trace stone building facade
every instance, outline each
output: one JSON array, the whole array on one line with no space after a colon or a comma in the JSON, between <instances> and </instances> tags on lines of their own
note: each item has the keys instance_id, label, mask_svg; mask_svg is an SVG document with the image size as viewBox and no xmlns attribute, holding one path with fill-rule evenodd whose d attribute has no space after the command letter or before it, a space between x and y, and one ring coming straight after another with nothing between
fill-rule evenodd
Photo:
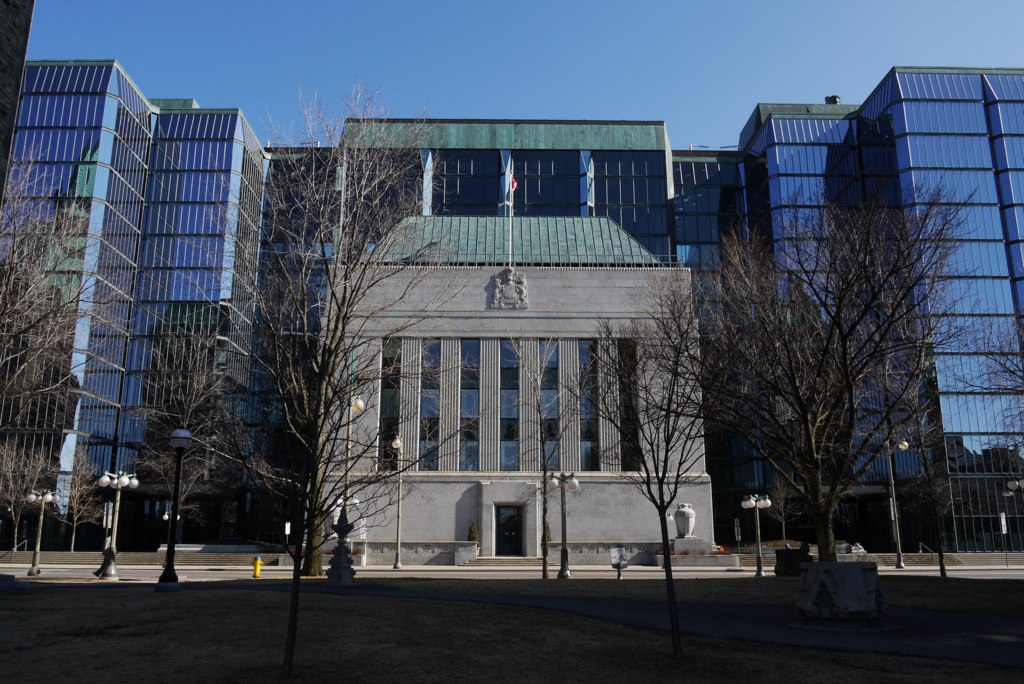
<instances>
[{"instance_id":1,"label":"stone building facade","mask_svg":"<svg viewBox=\"0 0 1024 684\"><path fill-rule=\"evenodd\" d=\"M407 270L388 287L404 293L411 278L416 285L374 320L383 337L401 328L401 338L384 343L383 357L401 356L398 423L387 424L390 401L379 394L369 400L361 421L386 444L394 434L402 439L402 464L416 463L403 477L401 532L403 563L461 563L478 553L468 538L471 527L478 529L480 556L539 556L542 536L541 505L545 492L540 457L547 452L551 472L575 475L581 486L566 495L567 536L572 562L608 563L608 547L622 543L634 563L653 562L661 531L656 511L625 474L616 428L581 403L580 376L593 367L586 361L600 321L626 322L640 314L639 297L666 268L639 248L631 257L618 256L620 266L450 266ZM697 510L695 536L712 540L711 486L702 455L692 463L693 482L679 498ZM396 506L392 505L364 522L371 565L388 561L393 553L397 530ZM548 520L554 560L562 534L558 489L549 492ZM582 235L597 230L620 230L612 224L576 219ZM530 262L530 251L520 248L518 262Z\"/></svg>"}]
</instances>

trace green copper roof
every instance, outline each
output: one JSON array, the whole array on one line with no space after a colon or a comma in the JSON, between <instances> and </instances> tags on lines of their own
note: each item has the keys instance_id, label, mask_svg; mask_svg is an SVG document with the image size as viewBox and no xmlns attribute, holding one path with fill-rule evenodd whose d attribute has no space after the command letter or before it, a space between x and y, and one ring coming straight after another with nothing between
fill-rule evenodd
<instances>
[{"instance_id":1,"label":"green copper roof","mask_svg":"<svg viewBox=\"0 0 1024 684\"><path fill-rule=\"evenodd\" d=\"M379 139L383 145L435 149L625 150L664 150L669 148L664 122L567 121L455 120L367 120L353 119L346 122L346 139L365 139L368 143Z\"/></svg>"},{"instance_id":2,"label":"green copper roof","mask_svg":"<svg viewBox=\"0 0 1024 684\"><path fill-rule=\"evenodd\" d=\"M518 217L513 220L513 263L519 266L661 266L660 262L609 218L579 217ZM460 265L499 265L508 263L509 220L504 217L452 216L407 218L406 223L410 231L410 239L399 247L405 260Z\"/></svg>"}]
</instances>

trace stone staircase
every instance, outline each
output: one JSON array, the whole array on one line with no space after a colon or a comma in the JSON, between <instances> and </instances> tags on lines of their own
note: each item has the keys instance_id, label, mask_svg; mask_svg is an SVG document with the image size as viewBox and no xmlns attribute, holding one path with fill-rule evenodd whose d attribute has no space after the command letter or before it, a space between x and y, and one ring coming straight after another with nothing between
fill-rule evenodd
<instances>
[{"instance_id":1,"label":"stone staircase","mask_svg":"<svg viewBox=\"0 0 1024 684\"><path fill-rule=\"evenodd\" d=\"M963 567L1016 567L1024 566L1024 553L980 553L945 553L945 562L948 568ZM903 553L904 564L908 567L938 566L938 555L931 553ZM879 563L879 567L894 568L896 563L896 553L870 553L867 560ZM756 568L756 555L752 553L744 553L740 555L742 568ZM774 549L766 549L764 553L764 565L766 572L771 572L775 562ZM839 561L858 560L854 555L840 555Z\"/></svg>"},{"instance_id":2,"label":"stone staircase","mask_svg":"<svg viewBox=\"0 0 1024 684\"><path fill-rule=\"evenodd\" d=\"M504 556L500 557L478 557L471 561L461 564L460 567L469 568L510 567L518 569L533 569L540 570L542 567L542 559L538 557L523 557ZM557 570L559 560L549 557L548 561L549 569L553 567Z\"/></svg>"}]
</instances>

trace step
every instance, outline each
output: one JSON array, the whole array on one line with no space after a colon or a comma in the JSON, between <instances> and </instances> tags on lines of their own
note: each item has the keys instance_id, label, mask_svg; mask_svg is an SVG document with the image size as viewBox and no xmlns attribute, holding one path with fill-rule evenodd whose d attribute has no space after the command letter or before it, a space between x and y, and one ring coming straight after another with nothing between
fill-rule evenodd
<instances>
[{"instance_id":1,"label":"step","mask_svg":"<svg viewBox=\"0 0 1024 684\"><path fill-rule=\"evenodd\" d=\"M510 566L517 567L540 568L543 564L543 560L538 557L510 557L479 557L471 561L462 564L463 567L477 567L500 566L505 567ZM549 566L558 563L549 558Z\"/></svg>"}]
</instances>

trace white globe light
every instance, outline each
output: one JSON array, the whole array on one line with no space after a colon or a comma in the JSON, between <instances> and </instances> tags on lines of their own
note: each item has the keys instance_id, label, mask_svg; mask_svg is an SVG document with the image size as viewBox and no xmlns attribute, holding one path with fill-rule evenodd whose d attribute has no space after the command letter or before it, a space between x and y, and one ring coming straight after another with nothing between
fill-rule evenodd
<instances>
[{"instance_id":1,"label":"white globe light","mask_svg":"<svg viewBox=\"0 0 1024 684\"><path fill-rule=\"evenodd\" d=\"M129 481L129 486L132 488L137 488L140 483L137 477L131 477Z\"/></svg>"},{"instance_id":2,"label":"white globe light","mask_svg":"<svg viewBox=\"0 0 1024 684\"><path fill-rule=\"evenodd\" d=\"M771 503L770 499L766 496L761 498L757 501L757 507L761 509L765 509L770 507Z\"/></svg>"},{"instance_id":3,"label":"white globe light","mask_svg":"<svg viewBox=\"0 0 1024 684\"><path fill-rule=\"evenodd\" d=\"M107 475L103 475L98 481L98 485L101 487L105 487L109 486L111 482L111 478Z\"/></svg>"},{"instance_id":4,"label":"white globe light","mask_svg":"<svg viewBox=\"0 0 1024 684\"><path fill-rule=\"evenodd\" d=\"M402 442L399 437L395 437L391 444L392 449L397 450L402 450Z\"/></svg>"},{"instance_id":5,"label":"white globe light","mask_svg":"<svg viewBox=\"0 0 1024 684\"><path fill-rule=\"evenodd\" d=\"M169 515L169 514L165 512L162 517L162 518L164 521L168 521L170 516Z\"/></svg>"},{"instance_id":6,"label":"white globe light","mask_svg":"<svg viewBox=\"0 0 1024 684\"><path fill-rule=\"evenodd\" d=\"M357 396L351 401L351 406L352 410L356 413L362 412L365 408L365 401L361 397Z\"/></svg>"},{"instance_id":7,"label":"white globe light","mask_svg":"<svg viewBox=\"0 0 1024 684\"><path fill-rule=\"evenodd\" d=\"M741 507L745 509L752 509L755 505L754 501L749 497L745 497L741 502Z\"/></svg>"},{"instance_id":8,"label":"white globe light","mask_svg":"<svg viewBox=\"0 0 1024 684\"><path fill-rule=\"evenodd\" d=\"M570 491L574 491L578 489L579 485L579 482L577 478L573 477L567 481L567 486Z\"/></svg>"},{"instance_id":9,"label":"white globe light","mask_svg":"<svg viewBox=\"0 0 1024 684\"><path fill-rule=\"evenodd\" d=\"M1011 480L1007 482L1007 487L1011 490L1016 491L1021 485L1018 480Z\"/></svg>"},{"instance_id":10,"label":"white globe light","mask_svg":"<svg viewBox=\"0 0 1024 684\"><path fill-rule=\"evenodd\" d=\"M558 487L559 483L559 481L555 478L553 477L549 480L548 485L549 489L554 489Z\"/></svg>"},{"instance_id":11,"label":"white globe light","mask_svg":"<svg viewBox=\"0 0 1024 684\"><path fill-rule=\"evenodd\" d=\"M129 483L129 476L122 474L117 479L117 484L119 488L127 487Z\"/></svg>"},{"instance_id":12,"label":"white globe light","mask_svg":"<svg viewBox=\"0 0 1024 684\"><path fill-rule=\"evenodd\" d=\"M905 440L900 440L896 445L899 450L907 450L909 447L909 443Z\"/></svg>"},{"instance_id":13,"label":"white globe light","mask_svg":"<svg viewBox=\"0 0 1024 684\"><path fill-rule=\"evenodd\" d=\"M52 493L46 492L42 497L42 499L44 503L48 503L52 502L54 497Z\"/></svg>"},{"instance_id":14,"label":"white globe light","mask_svg":"<svg viewBox=\"0 0 1024 684\"><path fill-rule=\"evenodd\" d=\"M189 448L192 443L193 437L191 432L185 428L178 428L173 431L170 436L170 443L172 448L184 450Z\"/></svg>"},{"instance_id":15,"label":"white globe light","mask_svg":"<svg viewBox=\"0 0 1024 684\"><path fill-rule=\"evenodd\" d=\"M38 498L36 494L35 493L31 493L26 496L26 500L30 503L34 503L37 499Z\"/></svg>"}]
</instances>

